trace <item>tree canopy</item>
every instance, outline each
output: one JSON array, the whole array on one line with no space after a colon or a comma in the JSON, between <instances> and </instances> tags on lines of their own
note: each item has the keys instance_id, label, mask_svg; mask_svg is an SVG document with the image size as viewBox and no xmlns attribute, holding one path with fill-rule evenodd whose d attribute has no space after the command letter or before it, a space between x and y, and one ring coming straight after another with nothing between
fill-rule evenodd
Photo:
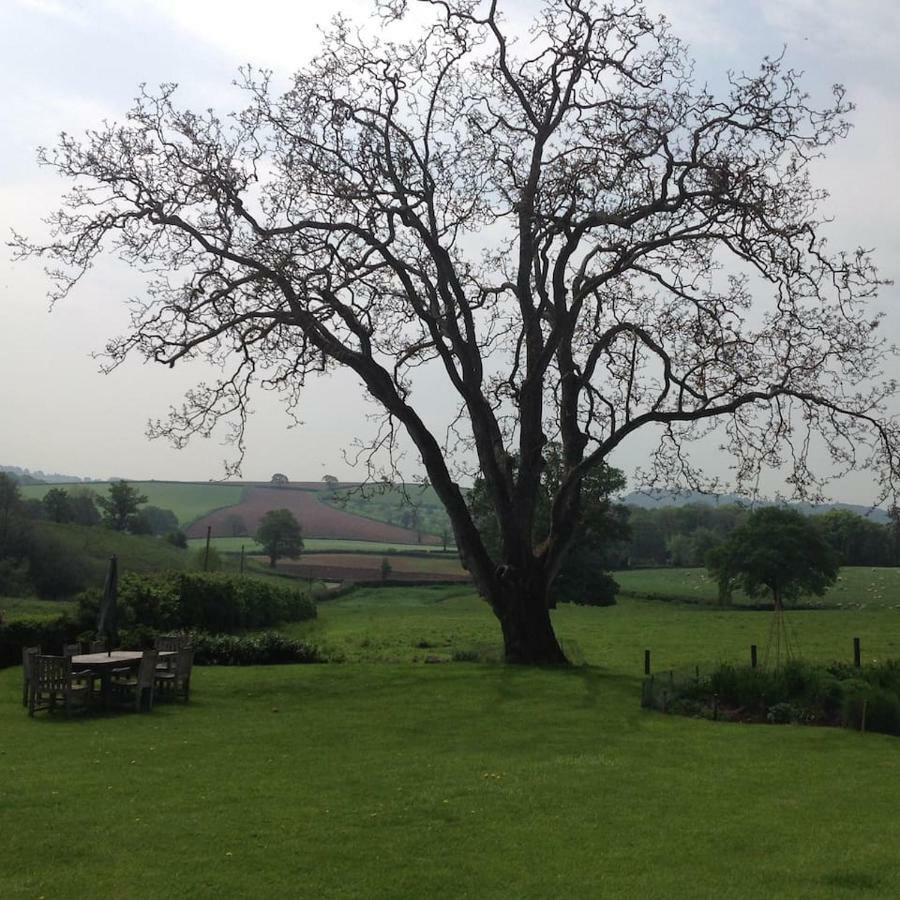
<instances>
[{"instance_id":1,"label":"tree canopy","mask_svg":"<svg viewBox=\"0 0 900 900\"><path fill-rule=\"evenodd\" d=\"M242 70L243 107L231 117L180 108L174 84L142 91L123 123L104 123L81 139L65 135L39 158L73 184L44 242L15 237L16 253L48 260L57 299L66 295L106 250L149 274L146 296L133 304L130 330L107 344L110 370L132 353L169 366L203 356L225 373L191 393L155 431L181 446L193 433L208 435L223 417L233 422L239 455L254 386L280 390L292 412L307 377L341 366L353 371L385 415L373 452L406 432L449 515L462 558L500 622L509 661L563 662L547 609L548 593L575 535L584 479L639 430L653 429L662 437L645 473L648 484L710 487L685 447L718 424L722 444L735 458L736 486L750 489L763 466L783 467L797 496L816 496L833 473L814 471L814 453L823 451L839 471L871 466L885 495L894 490L899 429L885 409L896 388L881 369L888 350L870 302L882 282L866 250L831 250L809 165L848 133L851 105L838 85L825 103L814 105L784 58L764 59L756 72L728 74L719 93L694 79L691 61L668 25L633 2L615 8L589 0L551 0L538 10L528 41L520 41L494 0L381 0L371 26L358 29L341 17L324 33L322 49L279 94L268 72ZM500 528L499 550L489 552L453 473L473 459ZM431 395L417 392L416 375L423 365L439 370L460 406L448 433L463 455L454 457L431 419ZM561 446L561 473L541 541L533 540L548 441ZM401 22L411 4L421 13L415 35Z\"/></svg>"},{"instance_id":2,"label":"tree canopy","mask_svg":"<svg viewBox=\"0 0 900 900\"><path fill-rule=\"evenodd\" d=\"M709 571L719 582L722 594L727 595L735 586L751 597L771 596L776 609L781 607L784 600L793 600L808 593L821 596L836 579L839 568L839 556L809 518L794 510L777 507L766 507L753 512L724 542L709 553L708 562Z\"/></svg>"},{"instance_id":3,"label":"tree canopy","mask_svg":"<svg viewBox=\"0 0 900 900\"><path fill-rule=\"evenodd\" d=\"M626 481L620 470L604 464L591 471L583 480L577 527L578 537L566 554L551 588L550 603L554 606L558 601L587 605L607 605L615 602L618 586L609 573L611 551L624 545L630 536L628 509L612 501L610 496L624 489ZM553 500L563 475L560 448L550 444L545 450L547 464L542 474L534 527L534 541L540 541L546 536ZM478 478L467 496L469 507L487 549L493 556L499 556L501 548L500 525L496 518L484 480Z\"/></svg>"},{"instance_id":4,"label":"tree canopy","mask_svg":"<svg viewBox=\"0 0 900 900\"><path fill-rule=\"evenodd\" d=\"M96 501L102 512L104 524L117 531L127 531L134 518L137 514L141 505L147 503L147 497L125 480L112 481L109 487L107 496L98 495Z\"/></svg>"},{"instance_id":5,"label":"tree canopy","mask_svg":"<svg viewBox=\"0 0 900 900\"><path fill-rule=\"evenodd\" d=\"M285 558L297 558L303 550L302 529L294 515L287 509L269 510L261 519L255 535L256 541L262 545L265 553L269 556L271 566L275 567L278 559Z\"/></svg>"}]
</instances>

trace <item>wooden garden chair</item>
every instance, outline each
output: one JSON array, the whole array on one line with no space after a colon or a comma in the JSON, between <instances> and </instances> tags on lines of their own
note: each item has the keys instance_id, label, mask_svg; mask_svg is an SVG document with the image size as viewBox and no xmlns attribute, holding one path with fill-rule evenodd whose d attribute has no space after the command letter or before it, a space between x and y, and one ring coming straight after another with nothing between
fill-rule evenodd
<instances>
[{"instance_id":1,"label":"wooden garden chair","mask_svg":"<svg viewBox=\"0 0 900 900\"><path fill-rule=\"evenodd\" d=\"M82 668L73 670L73 677L77 680L83 680L93 691L95 680L100 677L98 673L88 668ZM74 656L79 655L84 651L80 643L72 643L63 645L63 656L70 659Z\"/></svg>"},{"instance_id":2,"label":"wooden garden chair","mask_svg":"<svg viewBox=\"0 0 900 900\"><path fill-rule=\"evenodd\" d=\"M56 656L32 655L32 688L29 703L29 715L33 716L35 711L42 709L53 710L57 702L62 700L67 717L75 705L86 707L90 697L90 685L75 680L72 670L71 656Z\"/></svg>"},{"instance_id":3,"label":"wooden garden chair","mask_svg":"<svg viewBox=\"0 0 900 900\"><path fill-rule=\"evenodd\" d=\"M22 654L23 680L23 694L22 703L23 707L28 707L30 699L30 695L33 688L33 677L34 657L41 654L41 649L38 645L33 647L22 647Z\"/></svg>"},{"instance_id":4,"label":"wooden garden chair","mask_svg":"<svg viewBox=\"0 0 900 900\"><path fill-rule=\"evenodd\" d=\"M181 695L185 703L189 702L190 688L190 682L193 663L194 652L193 648L187 647L179 650L174 660L174 667L169 671L156 671L157 686L161 696L170 696L174 699Z\"/></svg>"},{"instance_id":5,"label":"wooden garden chair","mask_svg":"<svg viewBox=\"0 0 900 900\"><path fill-rule=\"evenodd\" d=\"M157 635L154 640L154 646L157 651L170 652L176 652L181 650L188 646L189 641L189 637L185 635ZM167 657L157 662L157 672L172 672L174 667L175 657Z\"/></svg>"},{"instance_id":6,"label":"wooden garden chair","mask_svg":"<svg viewBox=\"0 0 900 900\"><path fill-rule=\"evenodd\" d=\"M133 700L135 711L140 712L146 697L146 709L151 712L153 706L157 655L157 650L146 650L143 654L138 670L129 677L114 681L112 685L114 699L126 698L130 704Z\"/></svg>"}]
</instances>

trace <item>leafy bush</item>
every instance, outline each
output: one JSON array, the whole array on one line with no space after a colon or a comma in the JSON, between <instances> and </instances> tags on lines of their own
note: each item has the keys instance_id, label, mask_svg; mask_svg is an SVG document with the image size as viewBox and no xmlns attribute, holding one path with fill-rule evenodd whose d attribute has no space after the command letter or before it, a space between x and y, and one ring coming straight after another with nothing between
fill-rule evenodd
<instances>
[{"instance_id":1,"label":"leafy bush","mask_svg":"<svg viewBox=\"0 0 900 900\"><path fill-rule=\"evenodd\" d=\"M780 702L769 707L766 718L770 724L789 724L797 722L801 720L803 715L802 710L790 703L784 702Z\"/></svg>"},{"instance_id":2,"label":"leafy bush","mask_svg":"<svg viewBox=\"0 0 900 900\"><path fill-rule=\"evenodd\" d=\"M315 603L305 594L295 589L279 587L255 579L215 574L185 573L177 576L181 604L182 626L202 628L213 632L268 627L282 621L299 621L315 618L317 614Z\"/></svg>"},{"instance_id":3,"label":"leafy bush","mask_svg":"<svg viewBox=\"0 0 900 900\"><path fill-rule=\"evenodd\" d=\"M890 660L881 664L859 669L841 663L825 667L792 660L777 672L722 664L707 676L678 680L662 678L657 686L651 679L645 682L642 698L643 705L693 715L698 707L708 714L749 721L765 721L773 724L796 723L842 725L862 729L865 710L865 730L900 735L900 661Z\"/></svg>"},{"instance_id":4,"label":"leafy bush","mask_svg":"<svg viewBox=\"0 0 900 900\"><path fill-rule=\"evenodd\" d=\"M180 529L170 532L164 536L164 540L171 545L181 549L187 549L188 545L186 533Z\"/></svg>"},{"instance_id":5,"label":"leafy bush","mask_svg":"<svg viewBox=\"0 0 900 900\"><path fill-rule=\"evenodd\" d=\"M61 653L63 644L75 639L79 625L65 616L45 617L34 616L18 618L0 625L0 668L21 664L21 649L26 646L40 646L45 653Z\"/></svg>"},{"instance_id":6,"label":"leafy bush","mask_svg":"<svg viewBox=\"0 0 900 900\"><path fill-rule=\"evenodd\" d=\"M119 582L119 624L121 629L130 629L141 626L163 630L196 628L212 632L231 633L247 629L266 628L283 621L298 621L315 618L317 611L315 603L306 594L294 589L278 587L254 579L216 573L171 573L155 577L127 574ZM81 593L79 600L79 620L86 629L96 622L101 595L98 590Z\"/></svg>"},{"instance_id":7,"label":"leafy bush","mask_svg":"<svg viewBox=\"0 0 900 900\"><path fill-rule=\"evenodd\" d=\"M866 729L900 736L900 697L896 693L878 685L863 677L856 677L844 682L844 692L842 708L842 722L845 726L860 730L863 726L863 715Z\"/></svg>"},{"instance_id":8,"label":"leafy bush","mask_svg":"<svg viewBox=\"0 0 900 900\"><path fill-rule=\"evenodd\" d=\"M192 553L190 557L190 568L202 572L217 572L221 570L223 564L221 556L216 548L211 545L208 550L205 546L198 546Z\"/></svg>"},{"instance_id":9,"label":"leafy bush","mask_svg":"<svg viewBox=\"0 0 900 900\"><path fill-rule=\"evenodd\" d=\"M322 661L317 648L286 637L276 632L266 632L258 635L249 636L197 633L192 634L192 642L195 652L195 662L199 665L225 665L229 666L282 664L295 663L316 663Z\"/></svg>"}]
</instances>

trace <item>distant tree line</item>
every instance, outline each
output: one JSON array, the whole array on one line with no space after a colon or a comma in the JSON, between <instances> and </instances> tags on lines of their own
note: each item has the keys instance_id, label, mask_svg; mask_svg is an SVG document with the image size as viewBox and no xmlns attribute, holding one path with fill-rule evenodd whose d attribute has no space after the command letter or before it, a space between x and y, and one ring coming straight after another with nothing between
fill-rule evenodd
<instances>
[{"instance_id":1,"label":"distant tree line","mask_svg":"<svg viewBox=\"0 0 900 900\"><path fill-rule=\"evenodd\" d=\"M708 554L722 543L735 529L744 524L752 511L736 505L711 506L697 504L655 509L627 507L630 539L618 542L613 552L613 568L649 566L697 567L705 565ZM894 512L891 523L881 524L847 510L833 509L826 513L809 516L810 521L835 552L841 566L900 566L900 517Z\"/></svg>"},{"instance_id":2,"label":"distant tree line","mask_svg":"<svg viewBox=\"0 0 900 900\"><path fill-rule=\"evenodd\" d=\"M158 536L179 547L186 547L186 536L179 530L177 517L172 511L145 504L148 499L127 482L122 480L111 483L105 496L80 486L50 488L41 499L22 497L17 481L8 474L0 472L0 596L38 595L46 597L61 597L82 589L86 575L84 561L61 539L59 534L42 523L87 527L104 527L123 533Z\"/></svg>"}]
</instances>

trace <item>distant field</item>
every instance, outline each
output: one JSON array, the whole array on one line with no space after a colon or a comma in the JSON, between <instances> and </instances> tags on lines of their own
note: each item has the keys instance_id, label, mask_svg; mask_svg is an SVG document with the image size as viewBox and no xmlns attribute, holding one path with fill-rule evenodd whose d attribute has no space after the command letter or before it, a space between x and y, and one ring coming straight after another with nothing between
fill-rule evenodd
<instances>
[{"instance_id":1,"label":"distant field","mask_svg":"<svg viewBox=\"0 0 900 900\"><path fill-rule=\"evenodd\" d=\"M128 482L147 497L148 504L173 511L183 528L193 521L218 509L239 504L245 489L243 485L226 484L178 482ZM94 483L29 485L19 488L23 497L41 499L50 488L59 487L66 489L89 489L95 493L106 494L110 483Z\"/></svg>"},{"instance_id":2,"label":"distant field","mask_svg":"<svg viewBox=\"0 0 900 900\"><path fill-rule=\"evenodd\" d=\"M900 609L900 568L843 567L837 582L822 598L813 596L805 597L801 602L835 608L855 608L878 607ZM718 597L717 583L702 569L665 568L621 571L615 572L614 576L624 594L654 598L688 599L716 604ZM739 592L732 598L737 606L751 601Z\"/></svg>"},{"instance_id":3,"label":"distant field","mask_svg":"<svg viewBox=\"0 0 900 900\"><path fill-rule=\"evenodd\" d=\"M41 600L36 598L14 598L0 597L0 611L5 622L25 617L41 617L54 618L64 613L73 612L75 604L70 601Z\"/></svg>"},{"instance_id":4,"label":"distant field","mask_svg":"<svg viewBox=\"0 0 900 900\"><path fill-rule=\"evenodd\" d=\"M443 552L442 545L423 545L334 539L304 538L305 552L328 551L342 551L363 553L420 552ZM224 553L239 553L243 545L247 554L263 553L262 546L250 537L212 537L211 546ZM190 538L188 542L190 548L205 546L205 538Z\"/></svg>"},{"instance_id":5,"label":"distant field","mask_svg":"<svg viewBox=\"0 0 900 900\"><path fill-rule=\"evenodd\" d=\"M258 486L247 486L239 504L212 513L194 521L187 531L189 538L204 538L209 526L214 536L230 537L235 534L234 519L239 516L242 531L246 534L254 534L261 519L268 511L281 508L289 509L301 524L304 535L312 538L371 541L382 543L418 544L418 532L335 508L322 502L322 489L312 490L291 485L286 487ZM422 534L422 544L439 544L439 538Z\"/></svg>"},{"instance_id":6,"label":"distant field","mask_svg":"<svg viewBox=\"0 0 900 900\"><path fill-rule=\"evenodd\" d=\"M161 539L147 536L135 536L119 533L103 527L95 527L41 523L42 527L64 546L70 555L84 562L93 581L101 588L110 556L117 555L120 573L132 571L146 573L169 569L182 569L187 565L189 553L176 547Z\"/></svg>"},{"instance_id":7,"label":"distant field","mask_svg":"<svg viewBox=\"0 0 900 900\"><path fill-rule=\"evenodd\" d=\"M337 581L376 581L382 578L381 564L382 558L376 555L329 553L304 553L298 561L280 561L277 566L280 571L298 576ZM457 558L392 555L387 558L391 568L387 578L394 581L415 581L424 580L469 582L469 576Z\"/></svg>"},{"instance_id":8,"label":"distant field","mask_svg":"<svg viewBox=\"0 0 900 900\"><path fill-rule=\"evenodd\" d=\"M323 493L322 501L336 508L387 523L420 530L425 534L440 535L444 532L452 534L449 518L433 487L414 484L384 486L374 485L338 488L334 493Z\"/></svg>"}]
</instances>

